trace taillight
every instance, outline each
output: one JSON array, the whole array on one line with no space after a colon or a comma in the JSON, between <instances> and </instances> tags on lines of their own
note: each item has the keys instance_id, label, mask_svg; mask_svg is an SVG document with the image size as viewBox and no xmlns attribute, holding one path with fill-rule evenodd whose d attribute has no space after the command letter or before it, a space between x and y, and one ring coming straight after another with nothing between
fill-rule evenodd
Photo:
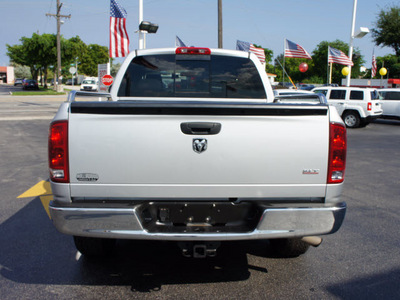
<instances>
[{"instance_id":1,"label":"taillight","mask_svg":"<svg viewBox=\"0 0 400 300\"><path fill-rule=\"evenodd\" d=\"M370 101L367 106L367 110L370 111L372 110L372 104Z\"/></svg>"},{"instance_id":2,"label":"taillight","mask_svg":"<svg viewBox=\"0 0 400 300\"><path fill-rule=\"evenodd\" d=\"M69 172L68 149L68 121L56 121L50 125L48 145L49 168L50 174L50 180L57 182L69 183Z\"/></svg>"},{"instance_id":3,"label":"taillight","mask_svg":"<svg viewBox=\"0 0 400 300\"><path fill-rule=\"evenodd\" d=\"M211 54L211 50L208 48L189 47L180 47L176 48L176 54L181 54L198 55L209 55Z\"/></svg>"},{"instance_id":4,"label":"taillight","mask_svg":"<svg viewBox=\"0 0 400 300\"><path fill-rule=\"evenodd\" d=\"M327 183L340 183L344 181L345 168L346 164L347 138L346 129L344 125L337 123L330 123L330 134L329 151L328 174Z\"/></svg>"}]
</instances>

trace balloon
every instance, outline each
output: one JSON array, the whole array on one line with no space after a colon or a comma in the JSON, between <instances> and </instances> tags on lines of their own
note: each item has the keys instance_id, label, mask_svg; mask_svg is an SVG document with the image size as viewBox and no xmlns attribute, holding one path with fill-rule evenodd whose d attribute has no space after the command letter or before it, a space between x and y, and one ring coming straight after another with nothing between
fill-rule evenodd
<instances>
[{"instance_id":1,"label":"balloon","mask_svg":"<svg viewBox=\"0 0 400 300\"><path fill-rule=\"evenodd\" d=\"M379 73L381 76L385 76L387 73L387 69L383 67L383 69L382 67L379 71Z\"/></svg>"},{"instance_id":2,"label":"balloon","mask_svg":"<svg viewBox=\"0 0 400 300\"><path fill-rule=\"evenodd\" d=\"M344 67L342 70L342 75L346 76L349 75L350 71L351 70L347 67Z\"/></svg>"},{"instance_id":3,"label":"balloon","mask_svg":"<svg viewBox=\"0 0 400 300\"><path fill-rule=\"evenodd\" d=\"M304 62L300 64L299 67L300 72L304 73L305 72L308 70L308 66L307 63Z\"/></svg>"}]
</instances>

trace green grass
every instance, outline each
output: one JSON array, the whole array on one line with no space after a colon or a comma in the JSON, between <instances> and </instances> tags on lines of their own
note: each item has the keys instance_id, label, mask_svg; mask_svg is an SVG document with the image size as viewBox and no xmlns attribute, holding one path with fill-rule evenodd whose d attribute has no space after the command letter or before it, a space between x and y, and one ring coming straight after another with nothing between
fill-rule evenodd
<instances>
[{"instance_id":1,"label":"green grass","mask_svg":"<svg viewBox=\"0 0 400 300\"><path fill-rule=\"evenodd\" d=\"M64 95L67 93L65 92L57 92L52 89L47 89L41 88L38 90L21 90L23 91L12 92L12 95L19 96L24 96L41 95Z\"/></svg>"}]
</instances>

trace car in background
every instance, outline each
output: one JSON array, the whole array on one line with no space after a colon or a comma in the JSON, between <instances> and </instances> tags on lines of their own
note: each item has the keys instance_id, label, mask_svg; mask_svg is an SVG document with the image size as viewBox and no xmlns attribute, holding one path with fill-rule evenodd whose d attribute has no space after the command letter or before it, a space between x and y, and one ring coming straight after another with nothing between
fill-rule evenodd
<instances>
[{"instance_id":1,"label":"car in background","mask_svg":"<svg viewBox=\"0 0 400 300\"><path fill-rule=\"evenodd\" d=\"M78 82L77 78L72 79L74 80L70 79L67 79L66 83L64 84L69 85L73 85L71 84L77 85L78 83Z\"/></svg>"},{"instance_id":2,"label":"car in background","mask_svg":"<svg viewBox=\"0 0 400 300\"><path fill-rule=\"evenodd\" d=\"M98 78L92 77L94 78L86 78L83 80L81 85L80 88L81 91L89 91L93 92L94 91L98 91Z\"/></svg>"},{"instance_id":3,"label":"car in background","mask_svg":"<svg viewBox=\"0 0 400 300\"><path fill-rule=\"evenodd\" d=\"M23 89L26 90L30 89L35 90L39 90L39 88L38 84L36 80L28 79L29 80L25 80L23 84Z\"/></svg>"},{"instance_id":4,"label":"car in background","mask_svg":"<svg viewBox=\"0 0 400 300\"><path fill-rule=\"evenodd\" d=\"M25 81L21 78L16 78L14 82L14 86L21 85L22 86L23 85L23 81Z\"/></svg>"},{"instance_id":5,"label":"car in background","mask_svg":"<svg viewBox=\"0 0 400 300\"><path fill-rule=\"evenodd\" d=\"M301 84L297 84L297 88L301 90L306 90L311 91L314 87L315 89L315 86L311 84L307 84L299 83Z\"/></svg>"},{"instance_id":6,"label":"car in background","mask_svg":"<svg viewBox=\"0 0 400 300\"><path fill-rule=\"evenodd\" d=\"M347 128L352 128L363 127L369 124L373 120L379 118L383 113L383 111L377 90L369 88L345 87L330 87L322 87L314 88L312 91L316 93L320 93L326 96L328 104L335 106L339 114L342 118Z\"/></svg>"},{"instance_id":7,"label":"car in background","mask_svg":"<svg viewBox=\"0 0 400 300\"><path fill-rule=\"evenodd\" d=\"M395 119L400 120L400 89L389 88L387 89L378 89L379 97L381 101L383 112L382 118L393 119Z\"/></svg>"}]
</instances>

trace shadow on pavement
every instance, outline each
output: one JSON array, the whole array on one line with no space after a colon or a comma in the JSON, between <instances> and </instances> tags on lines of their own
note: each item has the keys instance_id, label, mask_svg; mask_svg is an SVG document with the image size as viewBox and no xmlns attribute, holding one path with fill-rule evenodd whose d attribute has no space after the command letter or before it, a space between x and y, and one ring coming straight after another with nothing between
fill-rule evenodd
<instances>
[{"instance_id":1,"label":"shadow on pavement","mask_svg":"<svg viewBox=\"0 0 400 300\"><path fill-rule=\"evenodd\" d=\"M395 269L387 272L369 276L330 286L326 289L333 295L341 299L399 299L400 292L400 288L399 284L400 280L400 269Z\"/></svg>"},{"instance_id":2,"label":"shadow on pavement","mask_svg":"<svg viewBox=\"0 0 400 300\"><path fill-rule=\"evenodd\" d=\"M15 214L0 225L0 240L1 248L0 263L1 267L0 275L14 282L22 283L52 285L120 285L131 286L132 291L144 292L160 290L163 285L170 284L203 283L247 280L250 276L250 270L268 272L265 268L248 265L247 254L252 251L256 254L265 253L266 242L259 241L247 242L223 242L218 251L218 255L214 258L194 259L183 257L180 249L175 242L142 241L118 240L114 254L111 258L95 261L80 257L75 248L72 237L57 232L43 209L39 198L35 198Z\"/></svg>"}]
</instances>

